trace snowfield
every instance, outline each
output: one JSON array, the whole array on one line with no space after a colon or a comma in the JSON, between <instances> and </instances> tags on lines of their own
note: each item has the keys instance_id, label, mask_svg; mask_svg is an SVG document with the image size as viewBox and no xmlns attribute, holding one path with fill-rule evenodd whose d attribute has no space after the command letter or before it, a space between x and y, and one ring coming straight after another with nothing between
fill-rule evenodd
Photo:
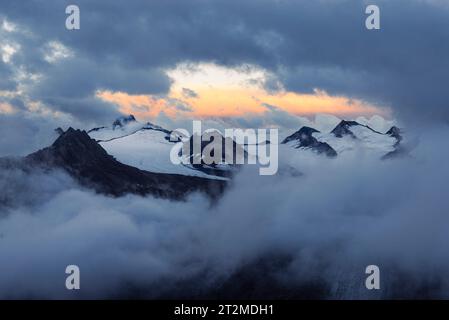
<instances>
[{"instance_id":1,"label":"snowfield","mask_svg":"<svg viewBox=\"0 0 449 320\"><path fill-rule=\"evenodd\" d=\"M214 174L212 171L200 170L191 165L175 164L170 160L170 152L177 154L181 150L181 146L169 140L171 131L150 123L140 123L131 115L116 120L113 125L93 129L88 132L91 138L97 140L104 149L122 163L144 170L157 173L167 173L203 177L213 179L228 179ZM335 127L343 130L339 137L330 130L318 132L311 128L311 136L318 141L310 147L298 147L299 140L293 140L283 145L278 142L279 150L279 164L285 163L284 159L298 159L295 154L300 153L302 161L315 161L316 157L325 157L324 153L317 155L317 144L326 143L332 148L325 147L336 151L338 157L365 156L378 159L395 150L399 142L396 137L375 130L367 125L356 122L346 122L340 120L340 124ZM247 145L243 145L245 150L250 151ZM385 121L383 128L390 124ZM339 119L335 118L332 122L336 123ZM318 129L322 127L317 123ZM382 122L378 118L376 122ZM229 169L224 166L224 170ZM279 170L286 169L280 167ZM217 168L222 167L218 164Z\"/></svg>"},{"instance_id":2,"label":"snowfield","mask_svg":"<svg viewBox=\"0 0 449 320\"><path fill-rule=\"evenodd\" d=\"M312 135L320 141L327 143L340 155L350 152L356 152L376 157L380 157L394 150L397 141L394 137L376 132L365 126L361 125L350 126L350 131L355 135L356 139L348 135L340 138L331 133L315 133Z\"/></svg>"},{"instance_id":3,"label":"snowfield","mask_svg":"<svg viewBox=\"0 0 449 320\"><path fill-rule=\"evenodd\" d=\"M119 161L125 164L144 170L152 172L177 174L203 177L213 179L227 179L224 178L206 174L188 166L173 164L170 159L170 153L173 147L178 148L182 147L168 140L169 136L168 131L156 126L143 125L137 122L133 122L114 129L107 127L101 128L97 130L89 132L90 137L98 141L105 150Z\"/></svg>"}]
</instances>

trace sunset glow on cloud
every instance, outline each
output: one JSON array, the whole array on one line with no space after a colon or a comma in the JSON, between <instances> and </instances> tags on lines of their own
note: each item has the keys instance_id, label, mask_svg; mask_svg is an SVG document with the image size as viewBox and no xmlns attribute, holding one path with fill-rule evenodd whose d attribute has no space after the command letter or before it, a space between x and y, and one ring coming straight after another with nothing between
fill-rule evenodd
<instances>
[{"instance_id":1,"label":"sunset glow on cloud","mask_svg":"<svg viewBox=\"0 0 449 320\"><path fill-rule=\"evenodd\" d=\"M388 110L367 103L363 101L342 96L330 96L324 91L316 89L313 93L303 94L287 91L281 88L275 92L270 92L263 87L269 75L266 71L252 67L245 67L232 69L210 64L202 64L198 65L181 65L167 73L173 81L169 94L165 96L139 95L131 95L124 92L101 91L97 92L97 96L104 100L119 105L121 113L134 114L142 118L152 118L163 112L169 116L186 115L197 117L229 117L263 113L267 110L267 106L273 106L296 115L306 116L321 113L353 117L361 115L368 116L375 114L386 115Z\"/></svg>"},{"instance_id":2,"label":"sunset glow on cloud","mask_svg":"<svg viewBox=\"0 0 449 320\"><path fill-rule=\"evenodd\" d=\"M14 108L10 105L6 103L0 103L0 114L9 114L14 112Z\"/></svg>"}]
</instances>

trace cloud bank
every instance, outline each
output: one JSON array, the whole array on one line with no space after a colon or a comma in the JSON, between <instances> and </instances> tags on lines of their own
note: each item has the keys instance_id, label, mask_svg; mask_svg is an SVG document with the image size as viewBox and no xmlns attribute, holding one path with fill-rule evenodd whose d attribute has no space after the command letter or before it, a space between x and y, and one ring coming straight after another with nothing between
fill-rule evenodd
<instances>
[{"instance_id":1,"label":"cloud bank","mask_svg":"<svg viewBox=\"0 0 449 320\"><path fill-rule=\"evenodd\" d=\"M259 177L256 168L249 167L237 177L232 186L216 206L211 206L201 195L194 195L185 203L133 196L109 198L83 190L62 174L39 174L30 178L15 171L2 171L2 181L12 181L8 205L1 208L0 231L0 297L5 298L42 298L171 297L175 296L196 297L212 292L223 294L232 278L247 268L246 276L263 282L266 278L284 288L305 288L315 287L321 298L447 297L449 291L445 272L449 266L449 256L444 246L449 239L447 233L449 203L446 194L448 167L445 160L449 155L447 146L448 128L426 129L411 157L389 161L377 161L360 154L330 160L295 150L282 158L281 168L294 167L304 174L291 176L288 170L283 170L275 177ZM365 266L376 263L381 269L381 291L372 293L364 289ZM64 267L76 263L81 269L81 291L66 291ZM263 288L240 291L249 296L258 296ZM261 260L273 265L268 271L260 267Z\"/></svg>"}]
</instances>

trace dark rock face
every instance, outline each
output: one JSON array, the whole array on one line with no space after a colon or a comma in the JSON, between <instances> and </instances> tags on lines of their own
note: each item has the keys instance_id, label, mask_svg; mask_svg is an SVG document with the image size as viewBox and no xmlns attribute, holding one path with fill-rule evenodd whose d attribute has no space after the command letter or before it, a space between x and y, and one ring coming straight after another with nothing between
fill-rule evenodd
<instances>
[{"instance_id":1,"label":"dark rock face","mask_svg":"<svg viewBox=\"0 0 449 320\"><path fill-rule=\"evenodd\" d=\"M127 116L121 117L115 120L113 124L113 129L115 129L117 127L122 127L127 124L131 122L136 122L136 120L134 116L132 115Z\"/></svg>"},{"instance_id":2,"label":"dark rock face","mask_svg":"<svg viewBox=\"0 0 449 320\"><path fill-rule=\"evenodd\" d=\"M402 140L401 131L398 127L394 126L393 126L384 134L389 135L396 138L398 141L399 143Z\"/></svg>"},{"instance_id":3,"label":"dark rock face","mask_svg":"<svg viewBox=\"0 0 449 320\"><path fill-rule=\"evenodd\" d=\"M350 127L357 126L365 127L373 132L378 134L382 134L383 133L377 131L366 125L361 124L355 121L349 121L343 120L330 132L336 136L336 137L341 138L344 136L350 136L355 139L357 138L354 134L350 129Z\"/></svg>"},{"instance_id":4,"label":"dark rock face","mask_svg":"<svg viewBox=\"0 0 449 320\"><path fill-rule=\"evenodd\" d=\"M163 127L153 124L149 122L148 122L141 128L144 130L154 130L163 132L169 135L173 132L171 131L163 128Z\"/></svg>"},{"instance_id":5,"label":"dark rock face","mask_svg":"<svg viewBox=\"0 0 449 320\"><path fill-rule=\"evenodd\" d=\"M351 126L360 125L358 122L354 121L350 121L342 120L331 132L331 133L340 138L346 135L348 135L354 138L356 138L352 131L349 129Z\"/></svg>"},{"instance_id":6,"label":"dark rock face","mask_svg":"<svg viewBox=\"0 0 449 320\"><path fill-rule=\"evenodd\" d=\"M120 163L111 156L94 140L90 138L86 132L70 128L65 132L51 146L29 155L24 159L28 165L44 167L50 169L55 167L64 169L84 186L93 188L98 192L116 196L121 196L128 193L143 195L152 195L160 197L175 199L183 199L189 192L200 191L204 192L213 198L217 197L224 191L225 181L206 179L197 177L172 174L153 173L145 171Z\"/></svg>"},{"instance_id":7,"label":"dark rock face","mask_svg":"<svg viewBox=\"0 0 449 320\"><path fill-rule=\"evenodd\" d=\"M389 152L382 157L382 160L386 160L391 159L400 158L405 156L408 155L407 149L401 144L401 142L403 138L401 134L401 130L395 126L392 126L385 134L393 137L397 140L393 147L395 148L393 151Z\"/></svg>"},{"instance_id":8,"label":"dark rock face","mask_svg":"<svg viewBox=\"0 0 449 320\"><path fill-rule=\"evenodd\" d=\"M88 133L95 132L105 128L107 127L103 126L101 127L96 127L91 129L86 132Z\"/></svg>"},{"instance_id":9,"label":"dark rock face","mask_svg":"<svg viewBox=\"0 0 449 320\"><path fill-rule=\"evenodd\" d=\"M315 129L308 127L304 126L299 130L286 138L280 144L285 144L289 142L295 141L299 142L298 143L295 148L309 148L320 154L324 154L329 157L337 157L337 153L328 143L318 141L315 137L312 136L313 133L318 133L319 131Z\"/></svg>"},{"instance_id":10,"label":"dark rock face","mask_svg":"<svg viewBox=\"0 0 449 320\"><path fill-rule=\"evenodd\" d=\"M304 146L313 142L313 139L316 139L311 135L314 133L319 133L319 131L315 129L308 127L304 126L299 130L286 138L280 143L284 144L287 143L291 141L299 141L304 144Z\"/></svg>"}]
</instances>

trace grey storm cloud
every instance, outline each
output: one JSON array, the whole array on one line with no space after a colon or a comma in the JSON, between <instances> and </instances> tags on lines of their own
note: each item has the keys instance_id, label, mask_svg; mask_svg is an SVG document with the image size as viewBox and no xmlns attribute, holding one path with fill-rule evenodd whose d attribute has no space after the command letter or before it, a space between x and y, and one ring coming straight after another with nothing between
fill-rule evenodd
<instances>
[{"instance_id":1,"label":"grey storm cloud","mask_svg":"<svg viewBox=\"0 0 449 320\"><path fill-rule=\"evenodd\" d=\"M298 92L309 92L315 88L323 89L332 94L342 94L389 106L406 120L449 120L447 77L449 70L449 8L441 1L377 1L381 14L381 30L368 31L365 27L365 8L368 2L351 0L329 1L228 1L138 1L114 2L102 0L92 1L77 1L81 11L81 30L68 32L64 27L66 1L29 1L25 2L3 1L0 7L2 14L12 21L31 30L35 36L22 50L23 63L44 73L48 78L35 89L36 97L71 95L86 97L97 89L106 88L134 93L162 93L168 90L170 81L161 70L185 61L194 62L208 61L230 66L253 64L271 70L286 89ZM74 58L59 66L49 66L36 55L36 50L49 40L57 40L75 51ZM267 88L273 90L271 80ZM68 111L80 116L68 107ZM86 112L82 107L78 113Z\"/></svg>"},{"instance_id":2,"label":"grey storm cloud","mask_svg":"<svg viewBox=\"0 0 449 320\"><path fill-rule=\"evenodd\" d=\"M0 81L0 90L14 90L16 87L16 83L12 79L12 72L10 68L4 63L0 60L0 76L1 74Z\"/></svg>"},{"instance_id":3,"label":"grey storm cloud","mask_svg":"<svg viewBox=\"0 0 449 320\"><path fill-rule=\"evenodd\" d=\"M60 126L64 128L68 126L70 121L67 119L61 119L56 120L51 117L47 117L30 113L18 112L19 113L3 115L0 118L0 157L9 156L24 156L41 148L43 148L51 144L57 137L54 129Z\"/></svg>"}]
</instances>

